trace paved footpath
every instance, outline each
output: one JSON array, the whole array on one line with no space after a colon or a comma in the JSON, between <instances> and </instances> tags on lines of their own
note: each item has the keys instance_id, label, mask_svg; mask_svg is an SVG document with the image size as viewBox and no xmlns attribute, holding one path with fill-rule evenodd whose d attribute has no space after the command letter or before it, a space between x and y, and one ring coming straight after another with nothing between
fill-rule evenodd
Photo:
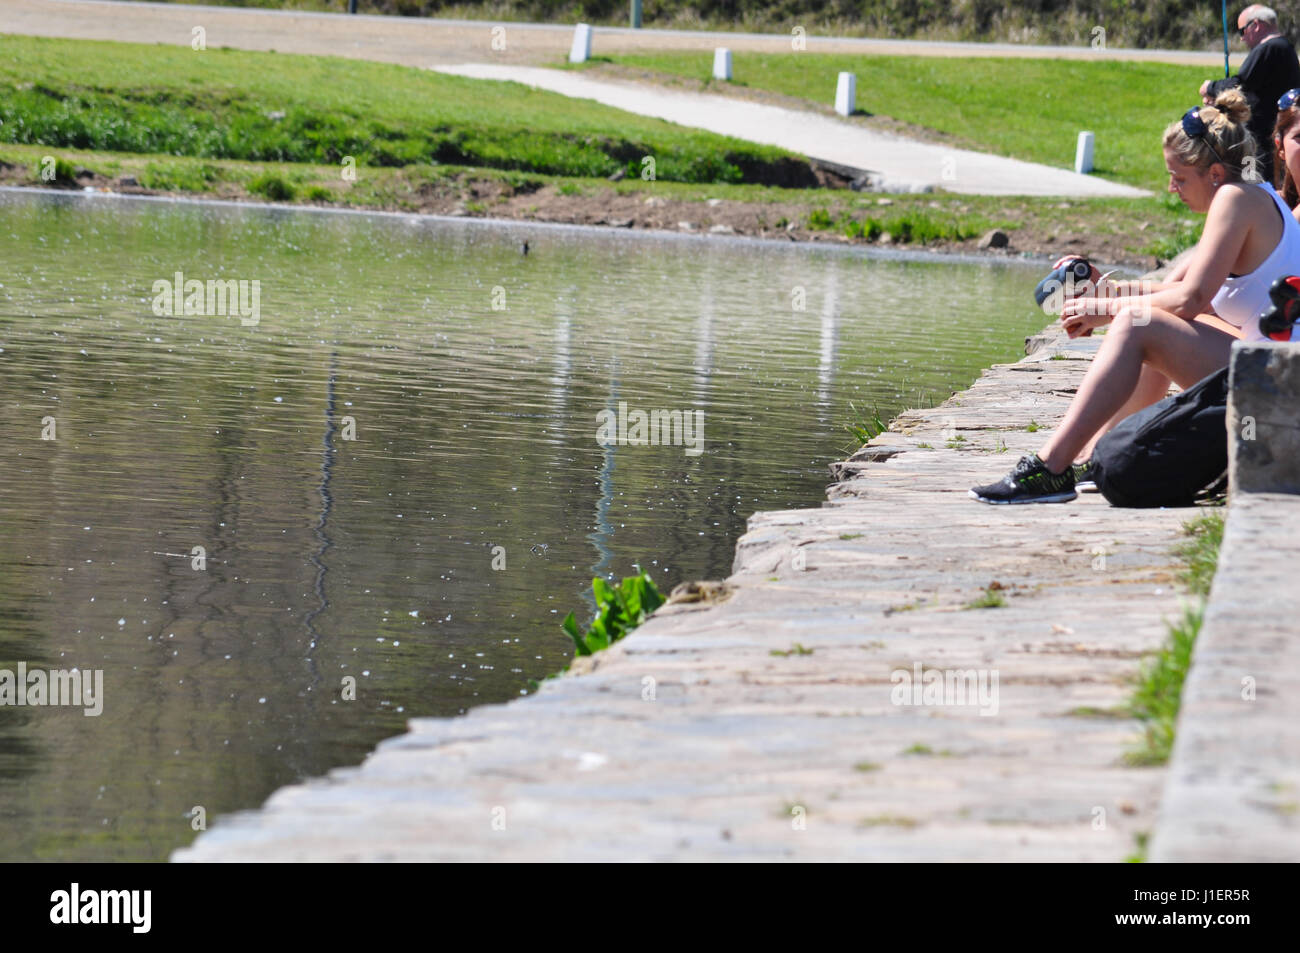
<instances>
[{"instance_id":1,"label":"paved footpath","mask_svg":"<svg viewBox=\"0 0 1300 953\"><path fill-rule=\"evenodd\" d=\"M881 179L876 188L886 191L925 191L927 186L968 194L1092 197L1142 197L1151 194L1143 190L1058 168L946 146L923 143L810 111L795 110L718 95L670 90L659 86L604 80L560 70L483 63L436 67L439 71L479 79L513 81L573 97L591 99L616 108L783 149L874 173Z\"/></svg>"},{"instance_id":2,"label":"paved footpath","mask_svg":"<svg viewBox=\"0 0 1300 953\"><path fill-rule=\"evenodd\" d=\"M731 597L717 604L672 603L623 641L532 696L451 719L414 719L407 734L385 742L360 766L279 790L260 810L222 817L174 860L839 860L1120 861L1154 825L1165 770L1124 766L1121 756L1141 731L1132 719L1087 715L1123 704L1142 656L1159 646L1183 599L1173 581L1170 552L1189 510L1117 510L1093 494L1066 505L989 507L968 499L968 486L998 477L1058 422L1096 344L1053 338L1021 363L994 367L969 389L934 410L909 412L838 472L824 508L755 513L737 547ZM937 672L997 673L997 695L964 704L909 704L914 696L891 697L903 675ZM967 607L989 589L1006 599L999 608Z\"/></svg>"},{"instance_id":3,"label":"paved footpath","mask_svg":"<svg viewBox=\"0 0 1300 953\"><path fill-rule=\"evenodd\" d=\"M497 61L526 63L553 62L568 53L573 34L573 25L334 14L181 4L134 3L115 0L4 0L0 5L0 32L63 37L190 45L193 26L204 26L211 46L362 58L418 66L483 60L489 53ZM1222 53L1193 51L1093 49L1089 43L1071 47L991 43L964 43L807 36L807 49L812 52L918 56L980 56L1089 59L1163 62L1202 66L1212 74L1223 67ZM593 52L600 55L650 49L712 49L723 45L736 51L790 51L791 35L596 27ZM506 50L494 49L492 29L505 26ZM1242 61L1245 53L1233 53L1234 67Z\"/></svg>"}]
</instances>

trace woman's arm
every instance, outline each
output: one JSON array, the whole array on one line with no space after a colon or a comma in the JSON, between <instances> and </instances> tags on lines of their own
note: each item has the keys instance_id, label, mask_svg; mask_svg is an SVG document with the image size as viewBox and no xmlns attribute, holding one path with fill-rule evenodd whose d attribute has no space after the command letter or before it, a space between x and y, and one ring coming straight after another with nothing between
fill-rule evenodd
<instances>
[{"instance_id":1,"label":"woman's arm","mask_svg":"<svg viewBox=\"0 0 1300 953\"><path fill-rule=\"evenodd\" d=\"M1227 187L1216 195L1209 210L1201 239L1179 275L1177 268L1169 280L1148 294L1124 295L1108 298L1080 298L1065 302L1062 314L1063 324L1071 336L1107 323L1124 307L1140 309L1158 308L1189 320L1209 310L1212 299L1224 282L1255 227L1248 198L1241 187Z\"/></svg>"}]
</instances>

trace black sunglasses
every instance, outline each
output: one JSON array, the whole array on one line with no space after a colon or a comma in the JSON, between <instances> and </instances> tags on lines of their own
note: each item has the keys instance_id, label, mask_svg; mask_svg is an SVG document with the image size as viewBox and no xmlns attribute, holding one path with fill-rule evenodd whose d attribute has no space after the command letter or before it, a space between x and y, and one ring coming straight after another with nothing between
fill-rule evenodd
<instances>
[{"instance_id":1,"label":"black sunglasses","mask_svg":"<svg viewBox=\"0 0 1300 953\"><path fill-rule=\"evenodd\" d=\"M1288 109L1293 107L1300 98L1300 88L1293 88L1285 93L1278 99L1277 106L1278 110Z\"/></svg>"},{"instance_id":2,"label":"black sunglasses","mask_svg":"<svg viewBox=\"0 0 1300 953\"><path fill-rule=\"evenodd\" d=\"M1221 164L1227 165L1211 144L1209 140L1207 127L1199 114L1200 107L1192 107L1183 116L1181 121L1183 130L1189 138L1200 138L1204 140L1207 147Z\"/></svg>"},{"instance_id":3,"label":"black sunglasses","mask_svg":"<svg viewBox=\"0 0 1300 953\"><path fill-rule=\"evenodd\" d=\"M1245 25L1238 28L1237 31L1240 36L1244 38L1244 34L1249 27L1253 24L1260 21L1257 19L1253 19L1248 21Z\"/></svg>"}]
</instances>

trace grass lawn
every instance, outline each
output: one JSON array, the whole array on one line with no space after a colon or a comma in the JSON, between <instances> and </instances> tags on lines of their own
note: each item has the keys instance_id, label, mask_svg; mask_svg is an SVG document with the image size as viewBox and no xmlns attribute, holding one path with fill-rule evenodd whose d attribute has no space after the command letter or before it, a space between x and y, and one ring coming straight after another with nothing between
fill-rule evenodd
<instances>
[{"instance_id":1,"label":"grass lawn","mask_svg":"<svg viewBox=\"0 0 1300 953\"><path fill-rule=\"evenodd\" d=\"M606 176L620 169L639 176L644 156L654 156L657 179L687 182L766 181L761 168L790 158L783 150L744 142L517 85L474 80L400 66L337 58L180 47L0 35L0 142L45 145L52 147L237 160L336 163L351 155L359 165L399 167L429 161L575 176Z\"/></svg>"},{"instance_id":2,"label":"grass lawn","mask_svg":"<svg viewBox=\"0 0 1300 953\"><path fill-rule=\"evenodd\" d=\"M1160 144L1164 127L1197 102L1200 82L1212 76L1201 68L1149 63L1069 60L828 55L803 52L768 54L733 52L733 84L805 99L829 108L833 104L838 71L856 73L858 109L945 134L953 144L1057 167L1072 167L1078 132L1088 130L1096 135L1095 175L1162 193L1167 184ZM608 62L711 83L711 52L664 52L609 57Z\"/></svg>"}]
</instances>

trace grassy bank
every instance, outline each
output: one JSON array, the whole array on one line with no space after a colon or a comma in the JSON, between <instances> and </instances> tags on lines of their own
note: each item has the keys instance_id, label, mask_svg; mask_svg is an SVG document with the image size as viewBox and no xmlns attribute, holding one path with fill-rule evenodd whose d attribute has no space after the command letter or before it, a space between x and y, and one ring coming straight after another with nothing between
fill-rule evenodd
<instances>
[{"instance_id":1,"label":"grassy bank","mask_svg":"<svg viewBox=\"0 0 1300 953\"><path fill-rule=\"evenodd\" d=\"M9 184L337 205L346 207L735 234L801 240L922 246L933 249L975 251L980 236L996 227L1009 233L1009 254L1088 253L1102 261L1149 268L1194 241L1201 221L1170 198L1074 201L946 194L883 196L846 190L785 187L807 166L790 155L539 91L388 65L303 56L0 36L0 181ZM1074 76L1072 64L1034 64L1048 86L1058 81L1050 66ZM656 180L640 178L643 155L656 157ZM39 174L45 157L56 161L53 183ZM683 73L700 66L697 57L677 61ZM816 59L818 71L838 65ZM926 137L953 135L921 129Z\"/></svg>"},{"instance_id":2,"label":"grassy bank","mask_svg":"<svg viewBox=\"0 0 1300 953\"><path fill-rule=\"evenodd\" d=\"M256 162L0 145L0 184L61 189L71 188L424 213L677 230L685 223L702 232L716 226L738 235L838 243L911 245L939 250L976 251L977 238L993 227L1004 229L1011 238L1011 254L1053 255L1059 251L1087 251L1101 260L1148 268L1177 244L1184 214L1150 200L1103 200L1064 202L1055 199L938 195L879 196L848 191L806 190L743 184L701 184L595 179L451 165L414 164L400 168L359 166L355 180L342 180L336 166L307 163ZM62 176L51 183L41 178L44 157L55 159Z\"/></svg>"},{"instance_id":3,"label":"grassy bank","mask_svg":"<svg viewBox=\"0 0 1300 953\"><path fill-rule=\"evenodd\" d=\"M614 56L585 68L601 68L602 62L653 75L663 81L679 80L724 92L728 86L777 94L828 111L833 103L838 71L855 72L858 82L858 107L866 121L882 116L901 124L904 131L964 147L1064 168L1072 167L1078 133L1084 129L1096 133L1096 175L1160 193L1168 183L1160 144L1164 128L1198 100L1197 91L1207 74L1200 68L1150 63L1037 59L959 58L912 58L888 56L853 56L807 53L791 54L733 53L733 83L712 83L709 52L657 52Z\"/></svg>"},{"instance_id":4,"label":"grassy bank","mask_svg":"<svg viewBox=\"0 0 1300 953\"><path fill-rule=\"evenodd\" d=\"M347 156L362 166L396 167L433 162L576 176L641 175L644 157L653 157L657 179L686 182L755 182L802 185L810 179L806 164L788 153L516 85L477 81L400 66L334 58L105 42L0 36L0 142L72 149L161 154L209 159L342 164Z\"/></svg>"}]
</instances>

